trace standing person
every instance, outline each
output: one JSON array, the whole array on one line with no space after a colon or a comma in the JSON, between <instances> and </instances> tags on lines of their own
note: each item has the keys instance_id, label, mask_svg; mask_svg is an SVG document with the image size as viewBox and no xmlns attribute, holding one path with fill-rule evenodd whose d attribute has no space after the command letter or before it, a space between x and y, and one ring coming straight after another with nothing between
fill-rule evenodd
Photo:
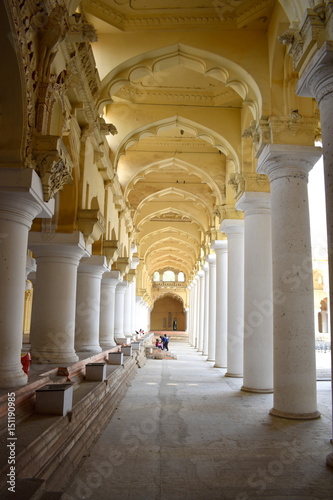
<instances>
[{"instance_id":1,"label":"standing person","mask_svg":"<svg viewBox=\"0 0 333 500\"><path fill-rule=\"evenodd\" d=\"M167 334L165 334L164 339L163 345L164 349L167 349L165 350L169 351L168 344L169 346L169 338Z\"/></svg>"},{"instance_id":2,"label":"standing person","mask_svg":"<svg viewBox=\"0 0 333 500\"><path fill-rule=\"evenodd\" d=\"M165 338L164 334L162 337L162 335L160 336L162 347L162 351L164 348L164 344Z\"/></svg>"}]
</instances>

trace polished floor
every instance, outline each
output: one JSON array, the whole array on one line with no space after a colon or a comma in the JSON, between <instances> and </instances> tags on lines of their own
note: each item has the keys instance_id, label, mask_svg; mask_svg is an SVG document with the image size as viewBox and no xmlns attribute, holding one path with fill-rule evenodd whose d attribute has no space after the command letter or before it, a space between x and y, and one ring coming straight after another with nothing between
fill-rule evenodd
<instances>
[{"instance_id":1,"label":"polished floor","mask_svg":"<svg viewBox=\"0 0 333 500\"><path fill-rule=\"evenodd\" d=\"M223 377L226 370L216 368L186 342L171 342L170 350L177 355L177 359L150 359L139 371L104 431L97 437L93 446L68 484L58 486L65 491L61 499L136 500L257 500L300 500L333 499L333 469L326 465L326 456L333 451L330 441L331 433L331 383L327 380L318 381L318 402L321 418L310 421L287 420L268 415L273 401L272 394L256 394L240 391L242 379Z\"/></svg>"}]
</instances>

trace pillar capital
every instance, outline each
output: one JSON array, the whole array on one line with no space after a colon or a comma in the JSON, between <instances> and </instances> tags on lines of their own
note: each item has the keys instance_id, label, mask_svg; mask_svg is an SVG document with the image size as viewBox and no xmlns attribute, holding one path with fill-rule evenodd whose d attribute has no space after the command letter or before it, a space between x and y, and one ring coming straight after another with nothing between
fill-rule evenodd
<instances>
[{"instance_id":1,"label":"pillar capital","mask_svg":"<svg viewBox=\"0 0 333 500\"><path fill-rule=\"evenodd\" d=\"M125 294L126 290L128 287L128 282L126 281L120 281L117 285L116 289L116 293L119 294Z\"/></svg>"},{"instance_id":2,"label":"pillar capital","mask_svg":"<svg viewBox=\"0 0 333 500\"><path fill-rule=\"evenodd\" d=\"M244 210L245 216L249 215L270 213L271 209L270 193L258 192L244 192L239 199L236 204L238 210Z\"/></svg>"},{"instance_id":3,"label":"pillar capital","mask_svg":"<svg viewBox=\"0 0 333 500\"><path fill-rule=\"evenodd\" d=\"M102 279L102 285L111 286L112 286L116 287L122 280L122 276L120 272L121 271L114 271L110 270L112 271L106 272L104 273Z\"/></svg>"},{"instance_id":4,"label":"pillar capital","mask_svg":"<svg viewBox=\"0 0 333 500\"><path fill-rule=\"evenodd\" d=\"M92 257L85 257L81 258L78 269L78 273L85 273L92 274L97 276L102 277L104 273L106 273L110 271L107 265L107 260L105 256L95 255L90 256Z\"/></svg>"},{"instance_id":5,"label":"pillar capital","mask_svg":"<svg viewBox=\"0 0 333 500\"><path fill-rule=\"evenodd\" d=\"M208 266L212 265L216 265L216 256L215 254L211 254L206 257L206 262L210 265Z\"/></svg>"},{"instance_id":6,"label":"pillar capital","mask_svg":"<svg viewBox=\"0 0 333 500\"><path fill-rule=\"evenodd\" d=\"M202 280L204 277L204 272L205 271L201 270L200 271L199 270L197 274L199 278L200 279Z\"/></svg>"},{"instance_id":7,"label":"pillar capital","mask_svg":"<svg viewBox=\"0 0 333 500\"><path fill-rule=\"evenodd\" d=\"M68 258L72 258L74 263L77 261L78 266L79 261L84 254L86 250L84 238L81 232L76 231L72 233L58 233L46 234L42 232L30 232L29 237L29 247L33 252L39 263L44 258L48 259L53 257L61 259L63 257Z\"/></svg>"},{"instance_id":8,"label":"pillar capital","mask_svg":"<svg viewBox=\"0 0 333 500\"><path fill-rule=\"evenodd\" d=\"M236 219L224 219L221 224L220 230L226 234L228 238L236 236L242 236L244 233L244 220Z\"/></svg>"},{"instance_id":9,"label":"pillar capital","mask_svg":"<svg viewBox=\"0 0 333 500\"><path fill-rule=\"evenodd\" d=\"M328 98L333 99L333 75L332 71L333 59L333 41L326 41L313 57L309 64L307 66L300 78L295 92L300 96L317 98L316 99L319 104L323 98Z\"/></svg>"},{"instance_id":10,"label":"pillar capital","mask_svg":"<svg viewBox=\"0 0 333 500\"><path fill-rule=\"evenodd\" d=\"M270 183L280 178L286 178L290 177L295 178L299 178L307 180L309 172L321 156L322 152L320 147L283 144L267 144L258 158L257 171L260 173L264 173L268 176Z\"/></svg>"},{"instance_id":11,"label":"pillar capital","mask_svg":"<svg viewBox=\"0 0 333 500\"><path fill-rule=\"evenodd\" d=\"M6 211L6 219L15 222L23 224L30 229L33 219L38 216L44 218L49 218L53 215L54 209L54 199L46 203L43 199L43 192L40 178L34 170L26 168L2 168L0 180L0 213Z\"/></svg>"},{"instance_id":12,"label":"pillar capital","mask_svg":"<svg viewBox=\"0 0 333 500\"><path fill-rule=\"evenodd\" d=\"M227 239L223 239L225 240L215 240L211 242L211 249L214 249L216 253L220 251L227 251L228 244Z\"/></svg>"}]
</instances>

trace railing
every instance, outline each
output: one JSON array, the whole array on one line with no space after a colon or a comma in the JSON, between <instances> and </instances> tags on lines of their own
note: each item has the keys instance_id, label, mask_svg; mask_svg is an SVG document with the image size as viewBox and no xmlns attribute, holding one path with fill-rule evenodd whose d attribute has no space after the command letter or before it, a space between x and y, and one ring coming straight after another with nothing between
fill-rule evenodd
<instances>
[{"instance_id":1,"label":"railing","mask_svg":"<svg viewBox=\"0 0 333 500\"><path fill-rule=\"evenodd\" d=\"M186 282L168 281L156 281L154 282L153 283L153 288L186 288L187 286Z\"/></svg>"}]
</instances>

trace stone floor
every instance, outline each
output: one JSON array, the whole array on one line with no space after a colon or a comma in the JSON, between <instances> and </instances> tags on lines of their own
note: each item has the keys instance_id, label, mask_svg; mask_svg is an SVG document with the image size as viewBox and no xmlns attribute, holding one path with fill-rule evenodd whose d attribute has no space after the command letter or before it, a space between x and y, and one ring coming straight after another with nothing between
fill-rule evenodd
<instances>
[{"instance_id":1,"label":"stone floor","mask_svg":"<svg viewBox=\"0 0 333 500\"><path fill-rule=\"evenodd\" d=\"M318 381L318 406L321 413L321 419L309 421L286 420L268 415L273 401L272 394L256 394L239 391L243 380L224 377L225 370L213 368L213 364L186 343L171 343L171 350L177 354L177 360L149 360L138 373L103 433L97 437L90 454L83 459L75 475L68 484L58 485L64 492L62 500L80 499L117 500L232 500L268 499L273 500L300 500L333 499L333 469L326 466L326 456L333 451L331 443L331 382L326 380Z\"/></svg>"}]
</instances>

